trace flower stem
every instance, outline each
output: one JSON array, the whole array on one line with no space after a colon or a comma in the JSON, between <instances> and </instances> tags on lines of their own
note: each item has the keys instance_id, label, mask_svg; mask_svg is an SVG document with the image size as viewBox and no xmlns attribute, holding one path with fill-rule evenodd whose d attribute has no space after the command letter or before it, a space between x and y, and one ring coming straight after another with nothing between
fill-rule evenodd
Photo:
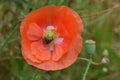
<instances>
[{"instance_id":1,"label":"flower stem","mask_svg":"<svg viewBox=\"0 0 120 80\"><path fill-rule=\"evenodd\" d=\"M96 62L92 61L91 64L98 66L102 64L101 62ZM78 57L78 59L82 59L81 60L89 62L89 59L82 57Z\"/></svg>"},{"instance_id":2,"label":"flower stem","mask_svg":"<svg viewBox=\"0 0 120 80\"><path fill-rule=\"evenodd\" d=\"M90 58L87 66L83 76L82 80L85 80L89 69L92 62L92 58Z\"/></svg>"}]
</instances>

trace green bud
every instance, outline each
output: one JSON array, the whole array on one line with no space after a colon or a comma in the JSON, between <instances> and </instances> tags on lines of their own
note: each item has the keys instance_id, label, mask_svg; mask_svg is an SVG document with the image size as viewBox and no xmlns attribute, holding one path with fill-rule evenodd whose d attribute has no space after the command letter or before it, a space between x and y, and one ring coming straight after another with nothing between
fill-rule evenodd
<instances>
[{"instance_id":1,"label":"green bud","mask_svg":"<svg viewBox=\"0 0 120 80\"><path fill-rule=\"evenodd\" d=\"M104 71L102 72L108 72L108 68L106 67L105 66L102 70Z\"/></svg>"},{"instance_id":2,"label":"green bud","mask_svg":"<svg viewBox=\"0 0 120 80\"><path fill-rule=\"evenodd\" d=\"M105 56L108 56L109 54L108 50L106 48L103 52L104 57Z\"/></svg>"},{"instance_id":3,"label":"green bud","mask_svg":"<svg viewBox=\"0 0 120 80\"><path fill-rule=\"evenodd\" d=\"M96 49L96 45L95 41L91 40L86 40L85 44L86 42L86 50L89 55L90 55L94 54Z\"/></svg>"}]
</instances>

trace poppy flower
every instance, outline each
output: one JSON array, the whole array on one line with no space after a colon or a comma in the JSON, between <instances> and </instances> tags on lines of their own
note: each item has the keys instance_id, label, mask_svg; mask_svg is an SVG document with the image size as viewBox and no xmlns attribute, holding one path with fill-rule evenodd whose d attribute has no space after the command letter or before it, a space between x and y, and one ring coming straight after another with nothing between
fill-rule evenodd
<instances>
[{"instance_id":1,"label":"poppy flower","mask_svg":"<svg viewBox=\"0 0 120 80\"><path fill-rule=\"evenodd\" d=\"M63 69L69 66L75 62L77 58L77 57L80 52L82 48L82 40L81 35L83 31L83 26L82 21L78 14L76 12L69 8L64 6L47 6L43 7L34 11L30 12L23 20L20 27L21 38L22 50L22 54L27 62L31 65L38 68L45 70L58 70Z\"/></svg>"}]
</instances>

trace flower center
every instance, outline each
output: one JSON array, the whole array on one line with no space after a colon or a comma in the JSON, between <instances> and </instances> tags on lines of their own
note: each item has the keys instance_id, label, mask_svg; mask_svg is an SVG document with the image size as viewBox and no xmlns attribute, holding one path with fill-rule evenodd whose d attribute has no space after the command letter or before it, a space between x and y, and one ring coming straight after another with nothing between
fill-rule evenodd
<instances>
[{"instance_id":1,"label":"flower center","mask_svg":"<svg viewBox=\"0 0 120 80\"><path fill-rule=\"evenodd\" d=\"M55 33L54 32L50 30L46 30L46 31L43 36L42 40L44 44L49 44L53 41L55 37Z\"/></svg>"},{"instance_id":2,"label":"flower center","mask_svg":"<svg viewBox=\"0 0 120 80\"><path fill-rule=\"evenodd\" d=\"M43 35L42 40L43 44L48 45L50 49L50 51L53 51L54 49L55 44L61 44L63 42L64 38L58 36L60 35L57 35L57 32L56 34L54 26L47 26L47 27Z\"/></svg>"},{"instance_id":3,"label":"flower center","mask_svg":"<svg viewBox=\"0 0 120 80\"><path fill-rule=\"evenodd\" d=\"M54 28L55 30L54 26L47 26L46 31L44 33L42 40L44 44L49 44L53 42L55 38L56 34L55 35Z\"/></svg>"},{"instance_id":4,"label":"flower center","mask_svg":"<svg viewBox=\"0 0 120 80\"><path fill-rule=\"evenodd\" d=\"M57 35L56 34L54 30L55 30L54 26L47 26L47 27L43 35L42 42L50 47L50 51L53 51L54 49L55 40Z\"/></svg>"}]
</instances>

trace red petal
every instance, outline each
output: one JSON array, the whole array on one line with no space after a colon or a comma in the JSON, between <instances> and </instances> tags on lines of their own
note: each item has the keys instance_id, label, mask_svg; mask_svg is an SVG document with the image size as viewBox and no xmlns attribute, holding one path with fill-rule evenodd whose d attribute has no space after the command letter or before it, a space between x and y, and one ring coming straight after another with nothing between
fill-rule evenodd
<instances>
[{"instance_id":1,"label":"red petal","mask_svg":"<svg viewBox=\"0 0 120 80\"><path fill-rule=\"evenodd\" d=\"M44 45L39 41L35 41L37 42L33 42L31 45L31 49L32 53L37 59L44 60L49 60L51 57L51 53L49 47Z\"/></svg>"},{"instance_id":2,"label":"red petal","mask_svg":"<svg viewBox=\"0 0 120 80\"><path fill-rule=\"evenodd\" d=\"M80 17L75 11L71 10L71 12L74 17L75 18L78 25L78 28L80 35L84 30L82 21Z\"/></svg>"},{"instance_id":3,"label":"red petal","mask_svg":"<svg viewBox=\"0 0 120 80\"><path fill-rule=\"evenodd\" d=\"M23 55L25 59L26 59L29 64L32 62L33 63L39 63L39 64L43 61L39 60L28 51L26 50L22 50Z\"/></svg>"},{"instance_id":4,"label":"red petal","mask_svg":"<svg viewBox=\"0 0 120 80\"><path fill-rule=\"evenodd\" d=\"M41 38L43 33L40 27L35 23L31 23L28 30L27 35L28 39L31 40L39 40L40 38L40 36Z\"/></svg>"},{"instance_id":5,"label":"red petal","mask_svg":"<svg viewBox=\"0 0 120 80\"><path fill-rule=\"evenodd\" d=\"M49 71L50 70L58 70L63 69L69 66L74 63L77 59L77 57L82 48L82 38L78 35L76 40L74 44L72 46L70 50L66 53L65 54L62 58L63 59L58 60L60 61L55 61L51 60L45 61L39 64L40 63L33 63L33 62L30 64L36 67L41 68L41 69Z\"/></svg>"},{"instance_id":6,"label":"red petal","mask_svg":"<svg viewBox=\"0 0 120 80\"><path fill-rule=\"evenodd\" d=\"M55 48L52 54L52 60L57 61L62 57L64 53L62 47L58 45L55 45Z\"/></svg>"},{"instance_id":7,"label":"red petal","mask_svg":"<svg viewBox=\"0 0 120 80\"><path fill-rule=\"evenodd\" d=\"M78 34L77 38L74 43L69 50L63 57L61 60L64 64L64 67L67 67L75 62L78 56L78 55L80 52L82 48L82 39L79 34Z\"/></svg>"},{"instance_id":8,"label":"red petal","mask_svg":"<svg viewBox=\"0 0 120 80\"><path fill-rule=\"evenodd\" d=\"M34 63L32 62L37 63L41 63L41 60L39 60L31 53L30 42L25 39L25 36L22 40L22 53L24 57L27 61L29 63L31 62Z\"/></svg>"}]
</instances>

